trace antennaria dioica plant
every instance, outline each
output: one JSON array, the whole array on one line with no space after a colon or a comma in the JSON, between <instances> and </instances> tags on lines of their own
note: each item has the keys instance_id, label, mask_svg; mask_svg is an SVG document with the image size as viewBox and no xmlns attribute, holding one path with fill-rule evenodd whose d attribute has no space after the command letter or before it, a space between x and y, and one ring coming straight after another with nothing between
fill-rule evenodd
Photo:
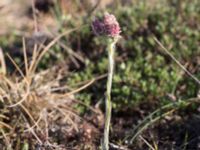
<instances>
[{"instance_id":1,"label":"antennaria dioica plant","mask_svg":"<svg viewBox=\"0 0 200 150\"><path fill-rule=\"evenodd\" d=\"M105 13L103 17L104 18L95 19L92 24L92 28L95 34L98 35L103 35L106 37L107 41L108 60L109 64L108 65L108 72L107 85L105 107L106 112L105 116L104 135L103 139L102 148L104 150L108 150L109 148L109 131L111 116L112 107L111 98L111 94L112 82L114 66L114 62L115 46L120 36L120 32L121 32L119 24L116 19L114 15L107 13Z\"/></svg>"}]
</instances>

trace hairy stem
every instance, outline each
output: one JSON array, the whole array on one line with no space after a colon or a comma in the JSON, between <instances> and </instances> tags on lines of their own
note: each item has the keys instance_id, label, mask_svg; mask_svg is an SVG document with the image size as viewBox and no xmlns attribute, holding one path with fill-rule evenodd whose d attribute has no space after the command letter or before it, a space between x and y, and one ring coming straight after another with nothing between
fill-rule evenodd
<instances>
[{"instance_id":1,"label":"hairy stem","mask_svg":"<svg viewBox=\"0 0 200 150\"><path fill-rule=\"evenodd\" d=\"M118 40L114 40L111 42L109 42L108 47L108 58L109 62L108 69L108 73L107 86L105 107L106 112L105 119L104 135L103 142L103 150L109 150L109 131L111 116L112 105L111 100L111 96L112 80L113 76L114 62L114 57L115 45L117 41Z\"/></svg>"}]
</instances>

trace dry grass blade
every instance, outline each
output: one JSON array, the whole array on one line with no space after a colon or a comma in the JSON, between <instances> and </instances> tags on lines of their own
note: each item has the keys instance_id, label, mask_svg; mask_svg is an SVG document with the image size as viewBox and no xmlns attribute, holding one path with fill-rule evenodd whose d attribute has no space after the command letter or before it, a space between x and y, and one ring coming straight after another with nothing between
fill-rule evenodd
<instances>
[{"instance_id":1,"label":"dry grass blade","mask_svg":"<svg viewBox=\"0 0 200 150\"><path fill-rule=\"evenodd\" d=\"M11 130L13 129L11 126L5 123L0 121L0 125L1 129L3 126Z\"/></svg>"},{"instance_id":2,"label":"dry grass blade","mask_svg":"<svg viewBox=\"0 0 200 150\"><path fill-rule=\"evenodd\" d=\"M30 127L27 129L23 131L26 132L27 132L34 129L34 128L40 126L38 125L41 120L42 120L42 116L40 115L38 119L35 123L36 124L34 124Z\"/></svg>"},{"instance_id":3,"label":"dry grass blade","mask_svg":"<svg viewBox=\"0 0 200 150\"><path fill-rule=\"evenodd\" d=\"M25 38L22 39L23 43L23 50L24 60L25 66L26 76L28 76L28 60L27 55L25 42Z\"/></svg>"},{"instance_id":4,"label":"dry grass blade","mask_svg":"<svg viewBox=\"0 0 200 150\"><path fill-rule=\"evenodd\" d=\"M66 97L81 91L82 90L86 88L95 82L95 79L92 79L91 81L79 88L70 92L63 95L60 97Z\"/></svg>"},{"instance_id":5,"label":"dry grass blade","mask_svg":"<svg viewBox=\"0 0 200 150\"><path fill-rule=\"evenodd\" d=\"M167 50L159 40L155 37L154 38L154 39L159 46L174 60L181 68L182 69L193 79L200 85L200 80L197 78L191 73L177 60L169 51L170 50Z\"/></svg>"},{"instance_id":6,"label":"dry grass blade","mask_svg":"<svg viewBox=\"0 0 200 150\"><path fill-rule=\"evenodd\" d=\"M9 88L14 89L15 89L15 85L16 84L12 83L12 81L5 76L2 76L2 78L9 87Z\"/></svg>"},{"instance_id":7,"label":"dry grass blade","mask_svg":"<svg viewBox=\"0 0 200 150\"><path fill-rule=\"evenodd\" d=\"M27 79L22 71L12 58L8 53L7 55L8 57L13 64L16 68L25 81L26 85L26 90L25 94L26 92L25 96L23 96L22 100L21 100L14 104L12 104L9 106L7 107L14 107L20 104L25 101L30 93L29 81L28 83ZM26 69L27 69L28 63L27 62L27 56L25 51L25 47L24 40L23 41L24 49L23 47L24 51L24 57ZM12 84L11 84L13 88L14 90L15 88L16 87ZM28 73L28 71L26 70L27 72L25 73ZM9 83L11 83L10 81Z\"/></svg>"},{"instance_id":8,"label":"dry grass blade","mask_svg":"<svg viewBox=\"0 0 200 150\"><path fill-rule=\"evenodd\" d=\"M140 124L135 127L132 134L134 135L132 136L131 137L131 138L130 143L134 143L132 142L146 129L151 125L164 117L170 115L168 114L172 114L175 111L183 104L186 106L187 106L194 102L198 102L199 103L200 98L190 98L192 99L184 100L180 100L176 102L165 105L158 109L153 112L145 118L144 119ZM128 137L125 137L124 141L128 139L129 138L130 138L130 136ZM159 113L161 115L155 115Z\"/></svg>"},{"instance_id":9,"label":"dry grass blade","mask_svg":"<svg viewBox=\"0 0 200 150\"><path fill-rule=\"evenodd\" d=\"M7 71L6 69L6 65L4 57L3 51L0 47L0 63L3 75L4 74L5 75Z\"/></svg>"},{"instance_id":10,"label":"dry grass blade","mask_svg":"<svg viewBox=\"0 0 200 150\"><path fill-rule=\"evenodd\" d=\"M0 113L0 118L4 119L8 119L6 120L10 119L4 115L1 115Z\"/></svg>"},{"instance_id":11,"label":"dry grass blade","mask_svg":"<svg viewBox=\"0 0 200 150\"><path fill-rule=\"evenodd\" d=\"M25 76L21 69L20 68L12 58L8 53L6 54L7 56L16 68L17 70L24 79L25 77Z\"/></svg>"},{"instance_id":12,"label":"dry grass blade","mask_svg":"<svg viewBox=\"0 0 200 150\"><path fill-rule=\"evenodd\" d=\"M154 149L152 145L144 138L140 135L139 138L146 143L147 146L152 150L157 150L155 149Z\"/></svg>"},{"instance_id":13,"label":"dry grass blade","mask_svg":"<svg viewBox=\"0 0 200 150\"><path fill-rule=\"evenodd\" d=\"M3 137L4 137L7 149L10 150L12 150L11 145L9 139L8 139L6 134L5 133L2 129L0 129Z\"/></svg>"},{"instance_id":14,"label":"dry grass blade","mask_svg":"<svg viewBox=\"0 0 200 150\"><path fill-rule=\"evenodd\" d=\"M39 138L35 132L30 126L26 118L24 116L24 119L27 123L28 129L30 129L30 131L32 134L37 140L41 145L43 143L40 138Z\"/></svg>"},{"instance_id":15,"label":"dry grass blade","mask_svg":"<svg viewBox=\"0 0 200 150\"><path fill-rule=\"evenodd\" d=\"M64 36L70 34L70 33L75 31L78 30L82 29L82 28L86 26L79 26L81 27L77 27L73 29L67 31L59 35L53 40L43 49L41 53L37 55L38 57L36 61L34 63L33 67L29 69L29 71L34 72L38 65L40 61L46 52L60 39Z\"/></svg>"},{"instance_id":16,"label":"dry grass blade","mask_svg":"<svg viewBox=\"0 0 200 150\"><path fill-rule=\"evenodd\" d=\"M139 135L146 129L151 125L159 120L164 117L170 115L168 114L172 114L175 110L176 109L171 109L173 110L170 110L164 113L159 116L156 117L152 119L148 122L143 125L134 135L131 139L130 142L130 143L134 143L133 142L138 136Z\"/></svg>"},{"instance_id":17,"label":"dry grass blade","mask_svg":"<svg viewBox=\"0 0 200 150\"><path fill-rule=\"evenodd\" d=\"M31 4L33 13L34 25L35 32L37 32L38 29L37 18L35 6L35 1L33 0L31 0Z\"/></svg>"},{"instance_id":18,"label":"dry grass blade","mask_svg":"<svg viewBox=\"0 0 200 150\"><path fill-rule=\"evenodd\" d=\"M29 95L30 93L30 89L28 87L26 93L21 100L14 104L9 105L8 107L15 107L19 105L25 101Z\"/></svg>"},{"instance_id":19,"label":"dry grass blade","mask_svg":"<svg viewBox=\"0 0 200 150\"><path fill-rule=\"evenodd\" d=\"M83 90L91 85L96 81L101 79L107 76L107 74L103 74L105 75L102 75L96 78L92 79L89 81L87 81L89 82L79 88L72 91L61 96L62 97L66 97L74 94Z\"/></svg>"}]
</instances>

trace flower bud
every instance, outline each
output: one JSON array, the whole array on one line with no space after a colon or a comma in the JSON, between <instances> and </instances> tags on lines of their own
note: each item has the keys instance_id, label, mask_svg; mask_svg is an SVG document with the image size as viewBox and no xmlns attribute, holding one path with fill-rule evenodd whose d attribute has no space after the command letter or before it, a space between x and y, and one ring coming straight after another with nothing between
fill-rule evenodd
<instances>
[{"instance_id":1,"label":"flower bud","mask_svg":"<svg viewBox=\"0 0 200 150\"><path fill-rule=\"evenodd\" d=\"M117 21L115 16L111 14L107 13L105 13L103 17L104 18L100 18L96 19L92 22L92 26L93 32L97 35L105 35L111 37L118 37L121 31L118 21Z\"/></svg>"}]
</instances>

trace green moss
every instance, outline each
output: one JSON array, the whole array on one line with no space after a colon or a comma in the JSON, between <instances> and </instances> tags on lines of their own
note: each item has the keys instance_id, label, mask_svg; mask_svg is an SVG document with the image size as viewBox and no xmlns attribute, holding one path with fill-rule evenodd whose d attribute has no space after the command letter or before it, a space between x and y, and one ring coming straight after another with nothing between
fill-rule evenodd
<instances>
[{"instance_id":1,"label":"green moss","mask_svg":"<svg viewBox=\"0 0 200 150\"><path fill-rule=\"evenodd\" d=\"M181 70L173 60L157 45L153 39L153 36L158 37L160 41L164 44L177 59L184 64L192 58L200 55L200 52L198 47L199 41L199 27L194 28L190 23L189 19L198 17L199 8L198 7L199 2L197 0L193 3L187 3L184 0L183 14L177 14L177 8L169 4L164 6L160 6L150 10L149 8L141 4L138 6L125 7L115 12L122 28L122 35L124 39L118 44L115 69L112 92L113 106L119 109L125 106L131 107L143 101L158 100L162 101L162 98L167 103L170 101L166 101L166 96L171 93L180 98L187 98L196 96L198 89L197 84L187 76L181 75ZM80 76L79 81L91 78L98 74L103 74L107 72L107 57L103 53L98 59L97 63L91 62L83 71L71 76L70 81L78 82L74 76ZM105 80L102 80L85 91L80 93L79 95L87 95L87 96L78 97L84 101L90 101L95 99L97 101L104 98ZM180 95L180 87L184 84L187 88ZM102 42L95 37L95 46L99 46ZM198 20L194 21L194 25L199 23ZM193 75L200 76L197 72ZM117 59L122 57L124 55L123 59Z\"/></svg>"}]
</instances>

